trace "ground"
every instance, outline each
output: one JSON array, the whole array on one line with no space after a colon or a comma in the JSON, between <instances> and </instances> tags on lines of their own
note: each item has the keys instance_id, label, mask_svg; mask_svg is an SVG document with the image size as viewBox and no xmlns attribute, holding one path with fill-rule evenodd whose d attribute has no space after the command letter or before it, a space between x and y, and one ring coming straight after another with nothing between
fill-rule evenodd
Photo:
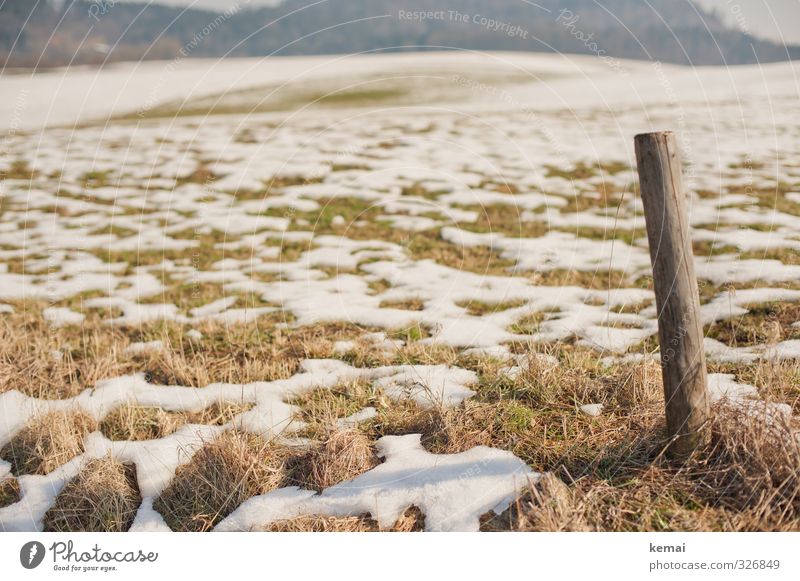
<instances>
[{"instance_id":1,"label":"ground","mask_svg":"<svg viewBox=\"0 0 800 581\"><path fill-rule=\"evenodd\" d=\"M586 58L562 72L553 57L514 57L513 67L468 75L440 56L393 55L409 69L394 75L324 78L260 90L250 88L120 112L107 121L8 133L0 174L0 411L0 529L11 530L799 530L800 526L800 459L796 419L800 406L800 162L788 154L800 136L795 88L782 83L791 64L763 68L759 82L770 87L768 103L753 86L756 69L709 70L707 92L697 91L691 69L659 69L663 82L681 100L640 92L645 108L630 109L619 85L647 85L655 72L629 63L625 77ZM662 392L649 257L632 156L632 136L655 122L675 127L683 151L714 412L707 444L683 465L666 459ZM583 99L581 82L609 98L607 103ZM432 66L408 82L408 71L429 58Z\"/></svg>"}]
</instances>

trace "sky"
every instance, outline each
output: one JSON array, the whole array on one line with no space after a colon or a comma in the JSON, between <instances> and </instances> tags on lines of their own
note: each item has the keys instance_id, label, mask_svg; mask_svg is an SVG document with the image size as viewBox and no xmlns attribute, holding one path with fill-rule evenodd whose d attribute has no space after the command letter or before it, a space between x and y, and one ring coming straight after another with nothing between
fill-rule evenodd
<instances>
[{"instance_id":1,"label":"sky","mask_svg":"<svg viewBox=\"0 0 800 581\"><path fill-rule=\"evenodd\" d=\"M800 44L800 0L694 0L701 6L715 10L732 25L750 34L780 42ZM245 0L154 0L163 4L182 5L193 4L200 7L223 10L238 3L243 4ZM275 5L282 0L250 0L249 5ZM348 0L330 0L344 2Z\"/></svg>"},{"instance_id":2,"label":"sky","mask_svg":"<svg viewBox=\"0 0 800 581\"><path fill-rule=\"evenodd\" d=\"M714 9L724 17L730 24L746 31L755 36L765 37L778 42L795 43L800 43L800 0L694 0L703 7Z\"/></svg>"}]
</instances>

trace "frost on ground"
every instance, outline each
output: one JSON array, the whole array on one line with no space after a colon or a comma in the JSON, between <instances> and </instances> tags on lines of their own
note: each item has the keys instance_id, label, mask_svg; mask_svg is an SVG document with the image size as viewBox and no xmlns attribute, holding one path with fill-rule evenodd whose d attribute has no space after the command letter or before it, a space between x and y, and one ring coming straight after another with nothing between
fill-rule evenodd
<instances>
[{"instance_id":1,"label":"frost on ground","mask_svg":"<svg viewBox=\"0 0 800 581\"><path fill-rule=\"evenodd\" d=\"M684 150L696 260L714 398L766 424L797 413L800 341L800 163L789 155L800 134L793 64L708 72L705 87L691 69L663 69L681 105L665 103L651 67L630 63L625 78L587 58L562 69L551 57L514 56L512 64L494 62L506 76L499 87L447 73L440 96L449 106L406 100L373 106L361 99L333 104L263 109L258 90L208 96L225 104L226 115L205 115L204 101L190 101L199 117L159 108L145 119L122 116L108 122L9 133L0 167L0 315L8 345L0 375L0 529L29 530L45 528L64 488L108 457L135 469L133 531L168 528L158 500L207 446L231 432L251 434L288 457L281 486L217 509L202 529L251 530L298 518L370 517L381 530L391 528L411 506L421 510L426 530L476 530L537 481L540 473L566 469L578 484L609 448L604 439L650 422L631 419L637 407L658 406L657 372L647 371L657 355L655 310L641 204L635 192L631 136L654 125L676 127ZM365 435L378 463L318 492L297 484L292 463L348 429ZM478 56L392 56L394 64L459 70ZM74 413L82 418L85 433L69 428ZM34 470L19 459L25 455L38 457ZM520 70L547 76L532 83ZM629 108L634 93L647 107Z\"/></svg>"}]
</instances>

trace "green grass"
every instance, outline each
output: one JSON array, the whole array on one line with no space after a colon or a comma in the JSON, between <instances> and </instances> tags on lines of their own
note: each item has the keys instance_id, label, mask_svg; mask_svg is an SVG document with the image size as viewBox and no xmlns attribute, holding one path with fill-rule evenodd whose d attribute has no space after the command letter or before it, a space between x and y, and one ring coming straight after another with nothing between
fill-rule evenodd
<instances>
[{"instance_id":1,"label":"green grass","mask_svg":"<svg viewBox=\"0 0 800 581\"><path fill-rule=\"evenodd\" d=\"M32 180L40 175L36 171L30 168L26 160L16 160L11 163L10 169L0 171L0 180L10 179L25 180Z\"/></svg>"},{"instance_id":2,"label":"green grass","mask_svg":"<svg viewBox=\"0 0 800 581\"><path fill-rule=\"evenodd\" d=\"M455 304L466 309L468 313L473 316L481 316L504 311L524 305L526 301L522 299L511 300L498 302L488 302L476 300L462 301Z\"/></svg>"},{"instance_id":3,"label":"green grass","mask_svg":"<svg viewBox=\"0 0 800 581\"><path fill-rule=\"evenodd\" d=\"M515 334L530 335L538 333L541 323L546 319L546 314L542 312L535 312L523 316L510 326L509 330Z\"/></svg>"},{"instance_id":4,"label":"green grass","mask_svg":"<svg viewBox=\"0 0 800 581\"><path fill-rule=\"evenodd\" d=\"M392 339L398 339L406 342L407 343L412 343L431 336L429 331L422 323L416 323L406 327L397 329L393 329L387 332L387 336Z\"/></svg>"}]
</instances>

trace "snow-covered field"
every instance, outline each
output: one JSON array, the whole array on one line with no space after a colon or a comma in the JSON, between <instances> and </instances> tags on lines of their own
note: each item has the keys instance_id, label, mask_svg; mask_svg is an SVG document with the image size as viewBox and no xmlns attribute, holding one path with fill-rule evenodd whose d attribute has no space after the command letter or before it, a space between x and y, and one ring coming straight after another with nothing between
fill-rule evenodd
<instances>
[{"instance_id":1,"label":"snow-covered field","mask_svg":"<svg viewBox=\"0 0 800 581\"><path fill-rule=\"evenodd\" d=\"M12 376L0 389L0 446L7 445L37 414L82 408L98 423L124 403L194 413L219 400L252 406L221 425L187 425L162 438L127 443L90 433L81 453L47 474L16 474L21 498L0 510L0 529L36 530L59 493L89 460L109 454L135 466L142 502L132 529L157 531L167 526L152 505L200 445L231 429L289 441L301 425L292 397L364 379L393 402L411 399L421 406L457 407L477 394L478 373L447 362L363 366L346 364L357 349L392 355L413 344L447 347L460 356L499 359L508 378L522 372L532 356L513 346L565 343L596 352L606 365L655 357L656 313L648 277L650 269L641 204L634 190L633 135L647 130L673 129L682 146L710 361L742 364L800 359L800 321L779 319L773 336L738 342L713 331L722 323L800 300L800 71L790 63L760 67L689 69L638 62L612 67L591 57L432 53L358 57L153 63L0 77L0 125L8 130L0 168L2 199L0 245L0 318L33 308L56 331L94 324L130 330L167 322L201 345L206 325L251 325L267 319L289 337L294 329L328 323L353 323L364 335L333 342L330 359L309 358L288 379L168 387L146 381L143 374L106 378L69 397L49 397L17 390ZM371 515L382 526L390 526L411 505L423 510L426 530L477 530L481 514L500 511L539 474L509 451L482 447L438 457L425 450L416 434L382 436L374 446L384 462L361 475L320 492L284 487L248 500L215 526L221 530L246 530L302 515ZM715 396L745 401L758 390L732 375L711 375ZM125 344L127 358L167 352L174 346L149 335ZM376 410L368 407L342 420L344 426L374 421ZM603 415L597 401L584 401L584 415ZM11 474L11 464L0 460L0 479ZM791 401L775 408L791 417Z\"/></svg>"}]
</instances>

